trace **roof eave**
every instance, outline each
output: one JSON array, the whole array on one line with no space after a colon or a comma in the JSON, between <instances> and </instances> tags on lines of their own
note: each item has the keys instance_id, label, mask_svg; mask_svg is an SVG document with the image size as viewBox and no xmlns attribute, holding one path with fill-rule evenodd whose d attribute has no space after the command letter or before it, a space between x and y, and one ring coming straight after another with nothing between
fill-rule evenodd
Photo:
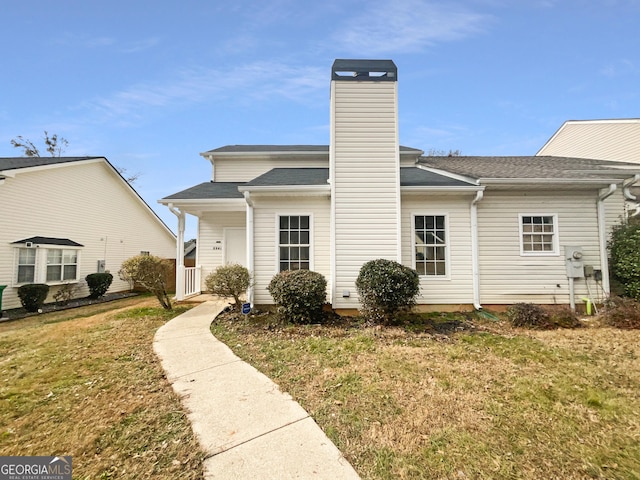
<instances>
[{"instance_id":1,"label":"roof eave","mask_svg":"<svg viewBox=\"0 0 640 480\"><path fill-rule=\"evenodd\" d=\"M322 195L331 192L331 188L329 184L324 185L285 185L263 186L255 186L247 185L238 187L239 192L244 193L244 192L257 193L275 193L273 194L281 193L292 194L290 193L318 194Z\"/></svg>"}]
</instances>

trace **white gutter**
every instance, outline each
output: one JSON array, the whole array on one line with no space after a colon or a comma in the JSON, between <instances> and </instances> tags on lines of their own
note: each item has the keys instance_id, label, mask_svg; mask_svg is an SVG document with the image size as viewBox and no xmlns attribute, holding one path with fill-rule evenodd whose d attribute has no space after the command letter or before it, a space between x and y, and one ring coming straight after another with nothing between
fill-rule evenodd
<instances>
[{"instance_id":1,"label":"white gutter","mask_svg":"<svg viewBox=\"0 0 640 480\"><path fill-rule=\"evenodd\" d=\"M631 178L629 179L624 181L622 185L622 188L624 196L627 200L633 201L637 201L637 197L631 193L629 189L639 180L640 180L640 174L636 174Z\"/></svg>"},{"instance_id":2,"label":"white gutter","mask_svg":"<svg viewBox=\"0 0 640 480\"><path fill-rule=\"evenodd\" d=\"M617 187L616 183L611 183L606 190L600 190L597 201L597 217L599 240L599 246L601 263L602 279L602 286L604 293L608 296L610 292L609 270L607 246L607 237L605 215L604 200L610 196L616 191Z\"/></svg>"},{"instance_id":3,"label":"white gutter","mask_svg":"<svg viewBox=\"0 0 640 480\"><path fill-rule=\"evenodd\" d=\"M472 201L470 209L471 223L472 270L473 292L473 305L476 310L481 310L480 297L479 261L478 233L477 205L483 198L483 190L478 190L475 197Z\"/></svg>"},{"instance_id":4,"label":"white gutter","mask_svg":"<svg viewBox=\"0 0 640 480\"><path fill-rule=\"evenodd\" d=\"M184 255L184 242L185 220L185 213L174 207L173 202L166 205L172 213L178 217L178 233L176 241L176 300L180 301L184 300L185 278Z\"/></svg>"},{"instance_id":5,"label":"white gutter","mask_svg":"<svg viewBox=\"0 0 640 480\"><path fill-rule=\"evenodd\" d=\"M246 233L247 267L252 277L254 270L254 205L249 191L244 191L244 197L246 201L247 208L246 213ZM247 300L253 309L254 297L254 288L253 281L250 281L250 284L247 290Z\"/></svg>"}]
</instances>

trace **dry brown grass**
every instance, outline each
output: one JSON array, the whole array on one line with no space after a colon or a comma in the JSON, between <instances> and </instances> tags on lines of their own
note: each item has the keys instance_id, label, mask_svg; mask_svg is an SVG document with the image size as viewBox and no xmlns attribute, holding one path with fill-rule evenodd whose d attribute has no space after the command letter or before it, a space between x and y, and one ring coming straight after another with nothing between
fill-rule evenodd
<instances>
[{"instance_id":1,"label":"dry brown grass","mask_svg":"<svg viewBox=\"0 0 640 480\"><path fill-rule=\"evenodd\" d=\"M201 462L203 457L181 405L167 381L152 348L154 332L171 317L185 311L182 307L169 314L157 307L157 300L150 298L134 298L93 306L41 315L0 325L0 450L3 455L73 455L74 478L101 479L174 478L197 479L203 478Z\"/></svg>"},{"instance_id":2,"label":"dry brown grass","mask_svg":"<svg viewBox=\"0 0 640 480\"><path fill-rule=\"evenodd\" d=\"M476 324L476 329L443 334L414 324L394 327L366 327L359 325L309 326L280 326L267 316L247 321L221 319L212 326L213 333L294 396L311 414L365 479L479 478L484 479L581 479L585 478L640 479L640 332L601 328L536 332L511 328L505 324Z\"/></svg>"}]
</instances>

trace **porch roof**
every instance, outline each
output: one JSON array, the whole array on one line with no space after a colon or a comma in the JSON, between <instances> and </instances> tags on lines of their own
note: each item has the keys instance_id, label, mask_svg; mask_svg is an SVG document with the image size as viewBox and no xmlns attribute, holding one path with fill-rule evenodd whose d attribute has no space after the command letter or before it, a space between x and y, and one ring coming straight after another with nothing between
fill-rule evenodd
<instances>
[{"instance_id":1,"label":"porch roof","mask_svg":"<svg viewBox=\"0 0 640 480\"><path fill-rule=\"evenodd\" d=\"M243 194L238 191L238 187L245 184L242 182L210 182L205 182L169 196L163 198L160 202L172 200L186 200L209 199L243 199Z\"/></svg>"}]
</instances>

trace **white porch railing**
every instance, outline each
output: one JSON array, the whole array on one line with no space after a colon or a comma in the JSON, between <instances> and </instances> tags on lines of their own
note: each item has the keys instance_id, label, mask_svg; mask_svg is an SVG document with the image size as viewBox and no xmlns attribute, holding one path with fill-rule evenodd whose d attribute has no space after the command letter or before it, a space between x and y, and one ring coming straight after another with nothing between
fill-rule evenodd
<instances>
[{"instance_id":1,"label":"white porch railing","mask_svg":"<svg viewBox=\"0 0 640 480\"><path fill-rule=\"evenodd\" d=\"M201 267L184 267L184 295L185 297L197 294L199 294L201 291L200 285Z\"/></svg>"}]
</instances>

